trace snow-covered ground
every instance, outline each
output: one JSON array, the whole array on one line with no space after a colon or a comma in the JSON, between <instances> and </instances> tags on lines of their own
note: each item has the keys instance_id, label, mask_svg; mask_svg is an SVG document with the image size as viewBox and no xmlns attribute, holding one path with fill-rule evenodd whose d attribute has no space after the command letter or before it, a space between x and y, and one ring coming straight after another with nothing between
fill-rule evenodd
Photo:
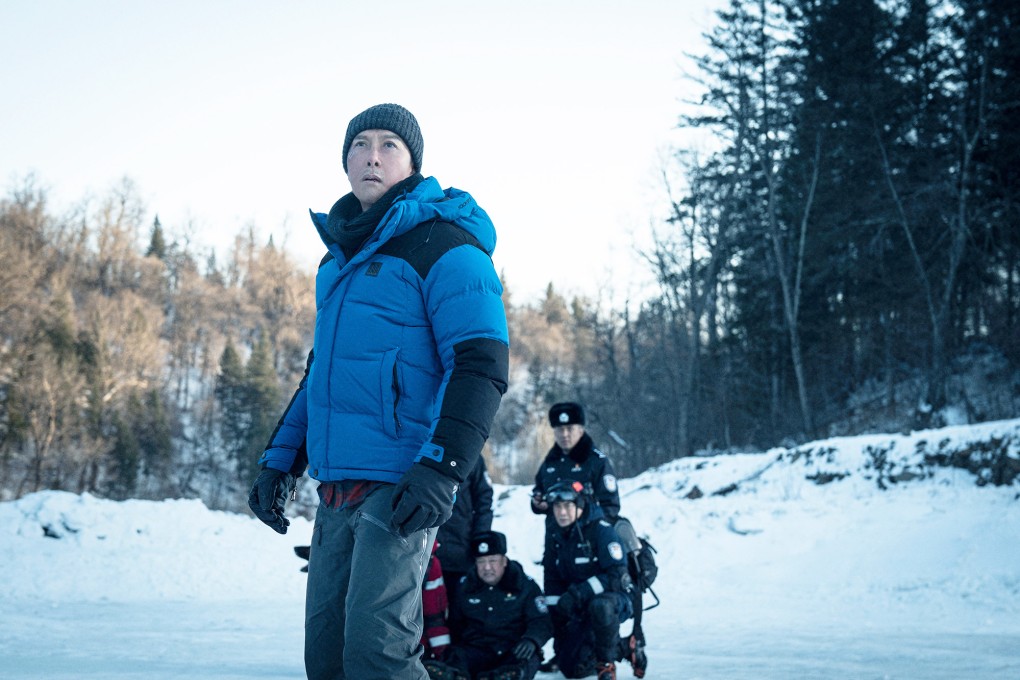
<instances>
[{"instance_id":1,"label":"snow-covered ground","mask_svg":"<svg viewBox=\"0 0 1020 680\"><path fill-rule=\"evenodd\" d=\"M1014 438L1009 457L1020 458L1019 420L917 433L827 440L787 451L679 460L621 483L624 512L658 549L660 606L645 613L650 663L647 678L947 678L1020 678L1020 482L1008 487L977 486L970 471L921 467L921 452L1004 436ZM284 537L246 516L210 511L197 501L112 502L54 491L0 504L0 678L217 679L302 678L302 615L304 576L291 546L309 542L311 523L298 518ZM508 534L511 554L540 580L542 521L528 510L527 487L498 487L495 528ZM877 450L886 452L883 475L874 466ZM704 496L687 499L695 485ZM631 677L625 662L618 675Z\"/></svg>"}]
</instances>

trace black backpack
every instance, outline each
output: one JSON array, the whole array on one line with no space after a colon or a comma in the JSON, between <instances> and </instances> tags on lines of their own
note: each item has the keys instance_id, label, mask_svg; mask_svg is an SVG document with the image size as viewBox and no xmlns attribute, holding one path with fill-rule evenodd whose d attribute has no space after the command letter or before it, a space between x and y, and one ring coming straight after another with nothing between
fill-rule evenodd
<instances>
[{"instance_id":1,"label":"black backpack","mask_svg":"<svg viewBox=\"0 0 1020 680\"><path fill-rule=\"evenodd\" d=\"M637 593L649 592L655 601L653 605L644 609L650 609L659 605L659 599L651 587L657 576L658 568L654 557L656 550L646 539L638 537L630 521L624 517L618 517L614 526L620 537L627 554L628 571Z\"/></svg>"},{"instance_id":2,"label":"black backpack","mask_svg":"<svg viewBox=\"0 0 1020 680\"><path fill-rule=\"evenodd\" d=\"M654 556L656 552L655 548L644 538L639 538L641 548L630 553L628 557L628 568L633 582L638 589L643 592L649 590L657 577L658 569Z\"/></svg>"}]
</instances>

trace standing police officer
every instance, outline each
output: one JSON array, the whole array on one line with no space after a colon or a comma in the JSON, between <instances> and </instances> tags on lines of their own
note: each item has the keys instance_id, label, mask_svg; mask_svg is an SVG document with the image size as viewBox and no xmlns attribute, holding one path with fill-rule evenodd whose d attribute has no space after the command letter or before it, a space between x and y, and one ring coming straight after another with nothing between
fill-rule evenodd
<instances>
[{"instance_id":1,"label":"standing police officer","mask_svg":"<svg viewBox=\"0 0 1020 680\"><path fill-rule=\"evenodd\" d=\"M620 500L615 473L608 457L594 445L592 438L585 431L585 414L581 405L573 402L563 402L552 405L549 412L549 419L556 441L537 471L531 502L532 511L537 514L550 514L550 508L544 497L547 490L554 484L561 481L577 481L588 486L606 518L614 523L620 511ZM547 529L553 524L550 520L547 524Z\"/></svg>"}]
</instances>

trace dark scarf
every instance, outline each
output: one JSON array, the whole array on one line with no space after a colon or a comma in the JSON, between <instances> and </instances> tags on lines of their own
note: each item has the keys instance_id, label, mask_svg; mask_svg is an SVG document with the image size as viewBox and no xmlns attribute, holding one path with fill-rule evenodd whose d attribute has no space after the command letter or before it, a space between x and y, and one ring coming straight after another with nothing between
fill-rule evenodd
<instances>
[{"instance_id":1,"label":"dark scarf","mask_svg":"<svg viewBox=\"0 0 1020 680\"><path fill-rule=\"evenodd\" d=\"M340 198L332 207L327 218L326 229L327 235L340 246L348 260L355 255L378 226L380 221L393 202L415 188L425 178L419 173L415 173L392 187L375 203L363 212L360 203L352 192Z\"/></svg>"}]
</instances>

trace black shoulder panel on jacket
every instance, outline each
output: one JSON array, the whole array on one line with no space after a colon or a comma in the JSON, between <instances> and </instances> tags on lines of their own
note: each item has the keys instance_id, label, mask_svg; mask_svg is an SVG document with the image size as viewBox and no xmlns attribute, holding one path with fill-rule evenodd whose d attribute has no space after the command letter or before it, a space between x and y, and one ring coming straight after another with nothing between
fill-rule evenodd
<instances>
[{"instance_id":1,"label":"black shoulder panel on jacket","mask_svg":"<svg viewBox=\"0 0 1020 680\"><path fill-rule=\"evenodd\" d=\"M330 261L334 259L332 252L326 251L328 252L324 255L319 264L318 267L319 268L326 264Z\"/></svg>"},{"instance_id":2,"label":"black shoulder panel on jacket","mask_svg":"<svg viewBox=\"0 0 1020 680\"><path fill-rule=\"evenodd\" d=\"M402 259L408 263L423 280L427 277L433 265L448 251L461 245L471 245L484 251L479 241L467 231L447 222L432 220L421 224L382 245L377 252Z\"/></svg>"}]
</instances>

